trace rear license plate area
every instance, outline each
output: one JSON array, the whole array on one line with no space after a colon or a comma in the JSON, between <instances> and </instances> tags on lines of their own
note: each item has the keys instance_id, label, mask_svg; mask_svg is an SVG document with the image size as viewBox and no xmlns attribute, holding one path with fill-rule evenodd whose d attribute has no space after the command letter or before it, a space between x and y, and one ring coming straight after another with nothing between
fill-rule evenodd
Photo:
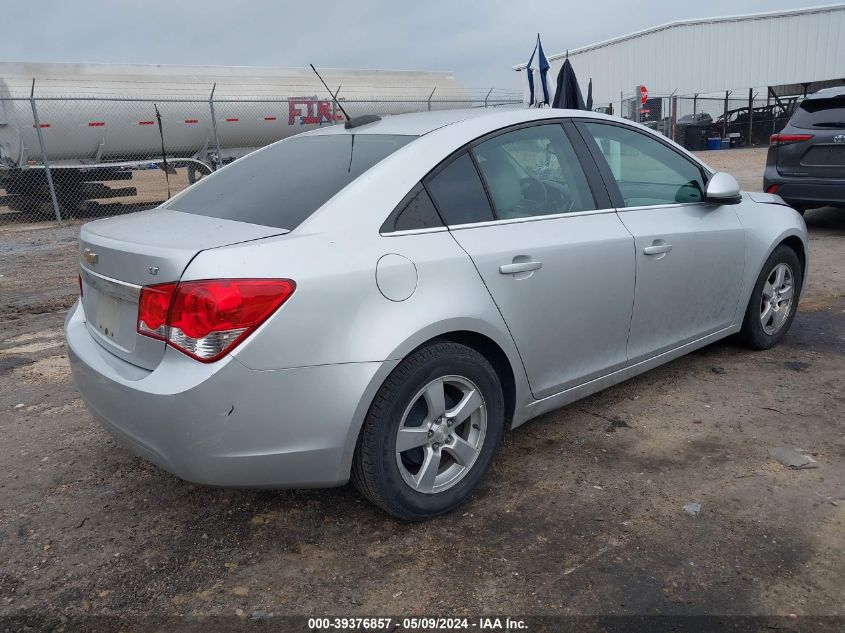
<instances>
[{"instance_id":1,"label":"rear license plate area","mask_svg":"<svg viewBox=\"0 0 845 633\"><path fill-rule=\"evenodd\" d=\"M97 329L104 337L112 339L119 337L120 322L120 318L123 302L119 299L110 295L105 294L101 294L98 302L96 319L95 321Z\"/></svg>"},{"instance_id":2,"label":"rear license plate area","mask_svg":"<svg viewBox=\"0 0 845 633\"><path fill-rule=\"evenodd\" d=\"M802 161L802 164L806 166L817 166L821 167L838 166L845 166L845 146L817 146L810 150Z\"/></svg>"}]
</instances>

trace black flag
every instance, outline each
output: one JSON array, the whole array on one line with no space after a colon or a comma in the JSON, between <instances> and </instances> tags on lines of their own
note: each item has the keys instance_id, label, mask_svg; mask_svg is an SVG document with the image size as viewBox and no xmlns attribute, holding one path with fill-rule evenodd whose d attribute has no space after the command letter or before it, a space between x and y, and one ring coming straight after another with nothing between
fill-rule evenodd
<instances>
[{"instance_id":1,"label":"black flag","mask_svg":"<svg viewBox=\"0 0 845 633\"><path fill-rule=\"evenodd\" d=\"M553 103L553 107L558 108L585 110L586 108L573 68L568 58L565 60L557 78L557 83L556 92Z\"/></svg>"}]
</instances>

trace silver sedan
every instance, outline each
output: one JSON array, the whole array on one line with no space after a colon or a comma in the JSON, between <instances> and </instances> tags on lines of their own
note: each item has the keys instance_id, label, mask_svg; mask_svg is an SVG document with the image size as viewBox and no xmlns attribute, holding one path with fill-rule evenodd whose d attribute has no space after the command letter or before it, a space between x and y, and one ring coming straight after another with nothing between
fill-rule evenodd
<instances>
[{"instance_id":1,"label":"silver sedan","mask_svg":"<svg viewBox=\"0 0 845 633\"><path fill-rule=\"evenodd\" d=\"M775 195L741 192L733 176L715 172L679 146L639 125L593 113L548 109L434 112L358 120L309 132L259 150L200 181L155 210L85 224L79 240L80 300L67 317L66 334L75 381L93 415L132 451L186 480L212 485L255 487L336 486L351 480L366 497L394 516L416 521L450 511L469 497L489 468L504 430L732 334L753 350L767 348L783 339L794 316L807 267L808 243L803 218Z\"/></svg>"}]
</instances>

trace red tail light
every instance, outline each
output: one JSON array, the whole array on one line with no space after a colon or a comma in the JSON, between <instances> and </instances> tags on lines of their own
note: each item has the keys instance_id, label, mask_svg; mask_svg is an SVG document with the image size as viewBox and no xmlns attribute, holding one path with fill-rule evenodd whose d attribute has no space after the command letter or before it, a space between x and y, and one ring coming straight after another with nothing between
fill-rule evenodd
<instances>
[{"instance_id":1,"label":"red tail light","mask_svg":"<svg viewBox=\"0 0 845 633\"><path fill-rule=\"evenodd\" d=\"M779 187L779 184L772 184L767 188L766 193L775 194L776 194Z\"/></svg>"},{"instance_id":2,"label":"red tail light","mask_svg":"<svg viewBox=\"0 0 845 633\"><path fill-rule=\"evenodd\" d=\"M212 362L227 354L260 325L292 295L297 285L290 279L220 279L161 284L142 288L139 302L137 331L143 335L164 340L173 347L201 362Z\"/></svg>"},{"instance_id":3,"label":"red tail light","mask_svg":"<svg viewBox=\"0 0 845 633\"><path fill-rule=\"evenodd\" d=\"M139 302L137 332L155 338L166 340L167 334L167 317L177 285L176 283L168 283L142 288Z\"/></svg>"},{"instance_id":4,"label":"red tail light","mask_svg":"<svg viewBox=\"0 0 845 633\"><path fill-rule=\"evenodd\" d=\"M813 134L781 134L780 133L771 135L770 140L770 145L774 146L778 146L792 143L808 141L813 138Z\"/></svg>"}]
</instances>

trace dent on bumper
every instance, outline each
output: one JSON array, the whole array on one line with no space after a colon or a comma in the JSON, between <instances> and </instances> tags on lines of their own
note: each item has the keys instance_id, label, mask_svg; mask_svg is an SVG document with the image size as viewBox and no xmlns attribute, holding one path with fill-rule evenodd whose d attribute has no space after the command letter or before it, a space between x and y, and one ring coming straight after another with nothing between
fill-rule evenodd
<instances>
[{"instance_id":1,"label":"dent on bumper","mask_svg":"<svg viewBox=\"0 0 845 633\"><path fill-rule=\"evenodd\" d=\"M65 330L72 373L84 401L97 419L133 452L185 480L210 485L245 487L298 487L343 485L348 479L350 457L363 401L376 377L386 369L381 362L328 365L272 371L252 371L230 356L214 364L197 363L169 347L160 365L152 372L141 370L105 351L88 333L81 310L75 305L66 319Z\"/></svg>"}]
</instances>

